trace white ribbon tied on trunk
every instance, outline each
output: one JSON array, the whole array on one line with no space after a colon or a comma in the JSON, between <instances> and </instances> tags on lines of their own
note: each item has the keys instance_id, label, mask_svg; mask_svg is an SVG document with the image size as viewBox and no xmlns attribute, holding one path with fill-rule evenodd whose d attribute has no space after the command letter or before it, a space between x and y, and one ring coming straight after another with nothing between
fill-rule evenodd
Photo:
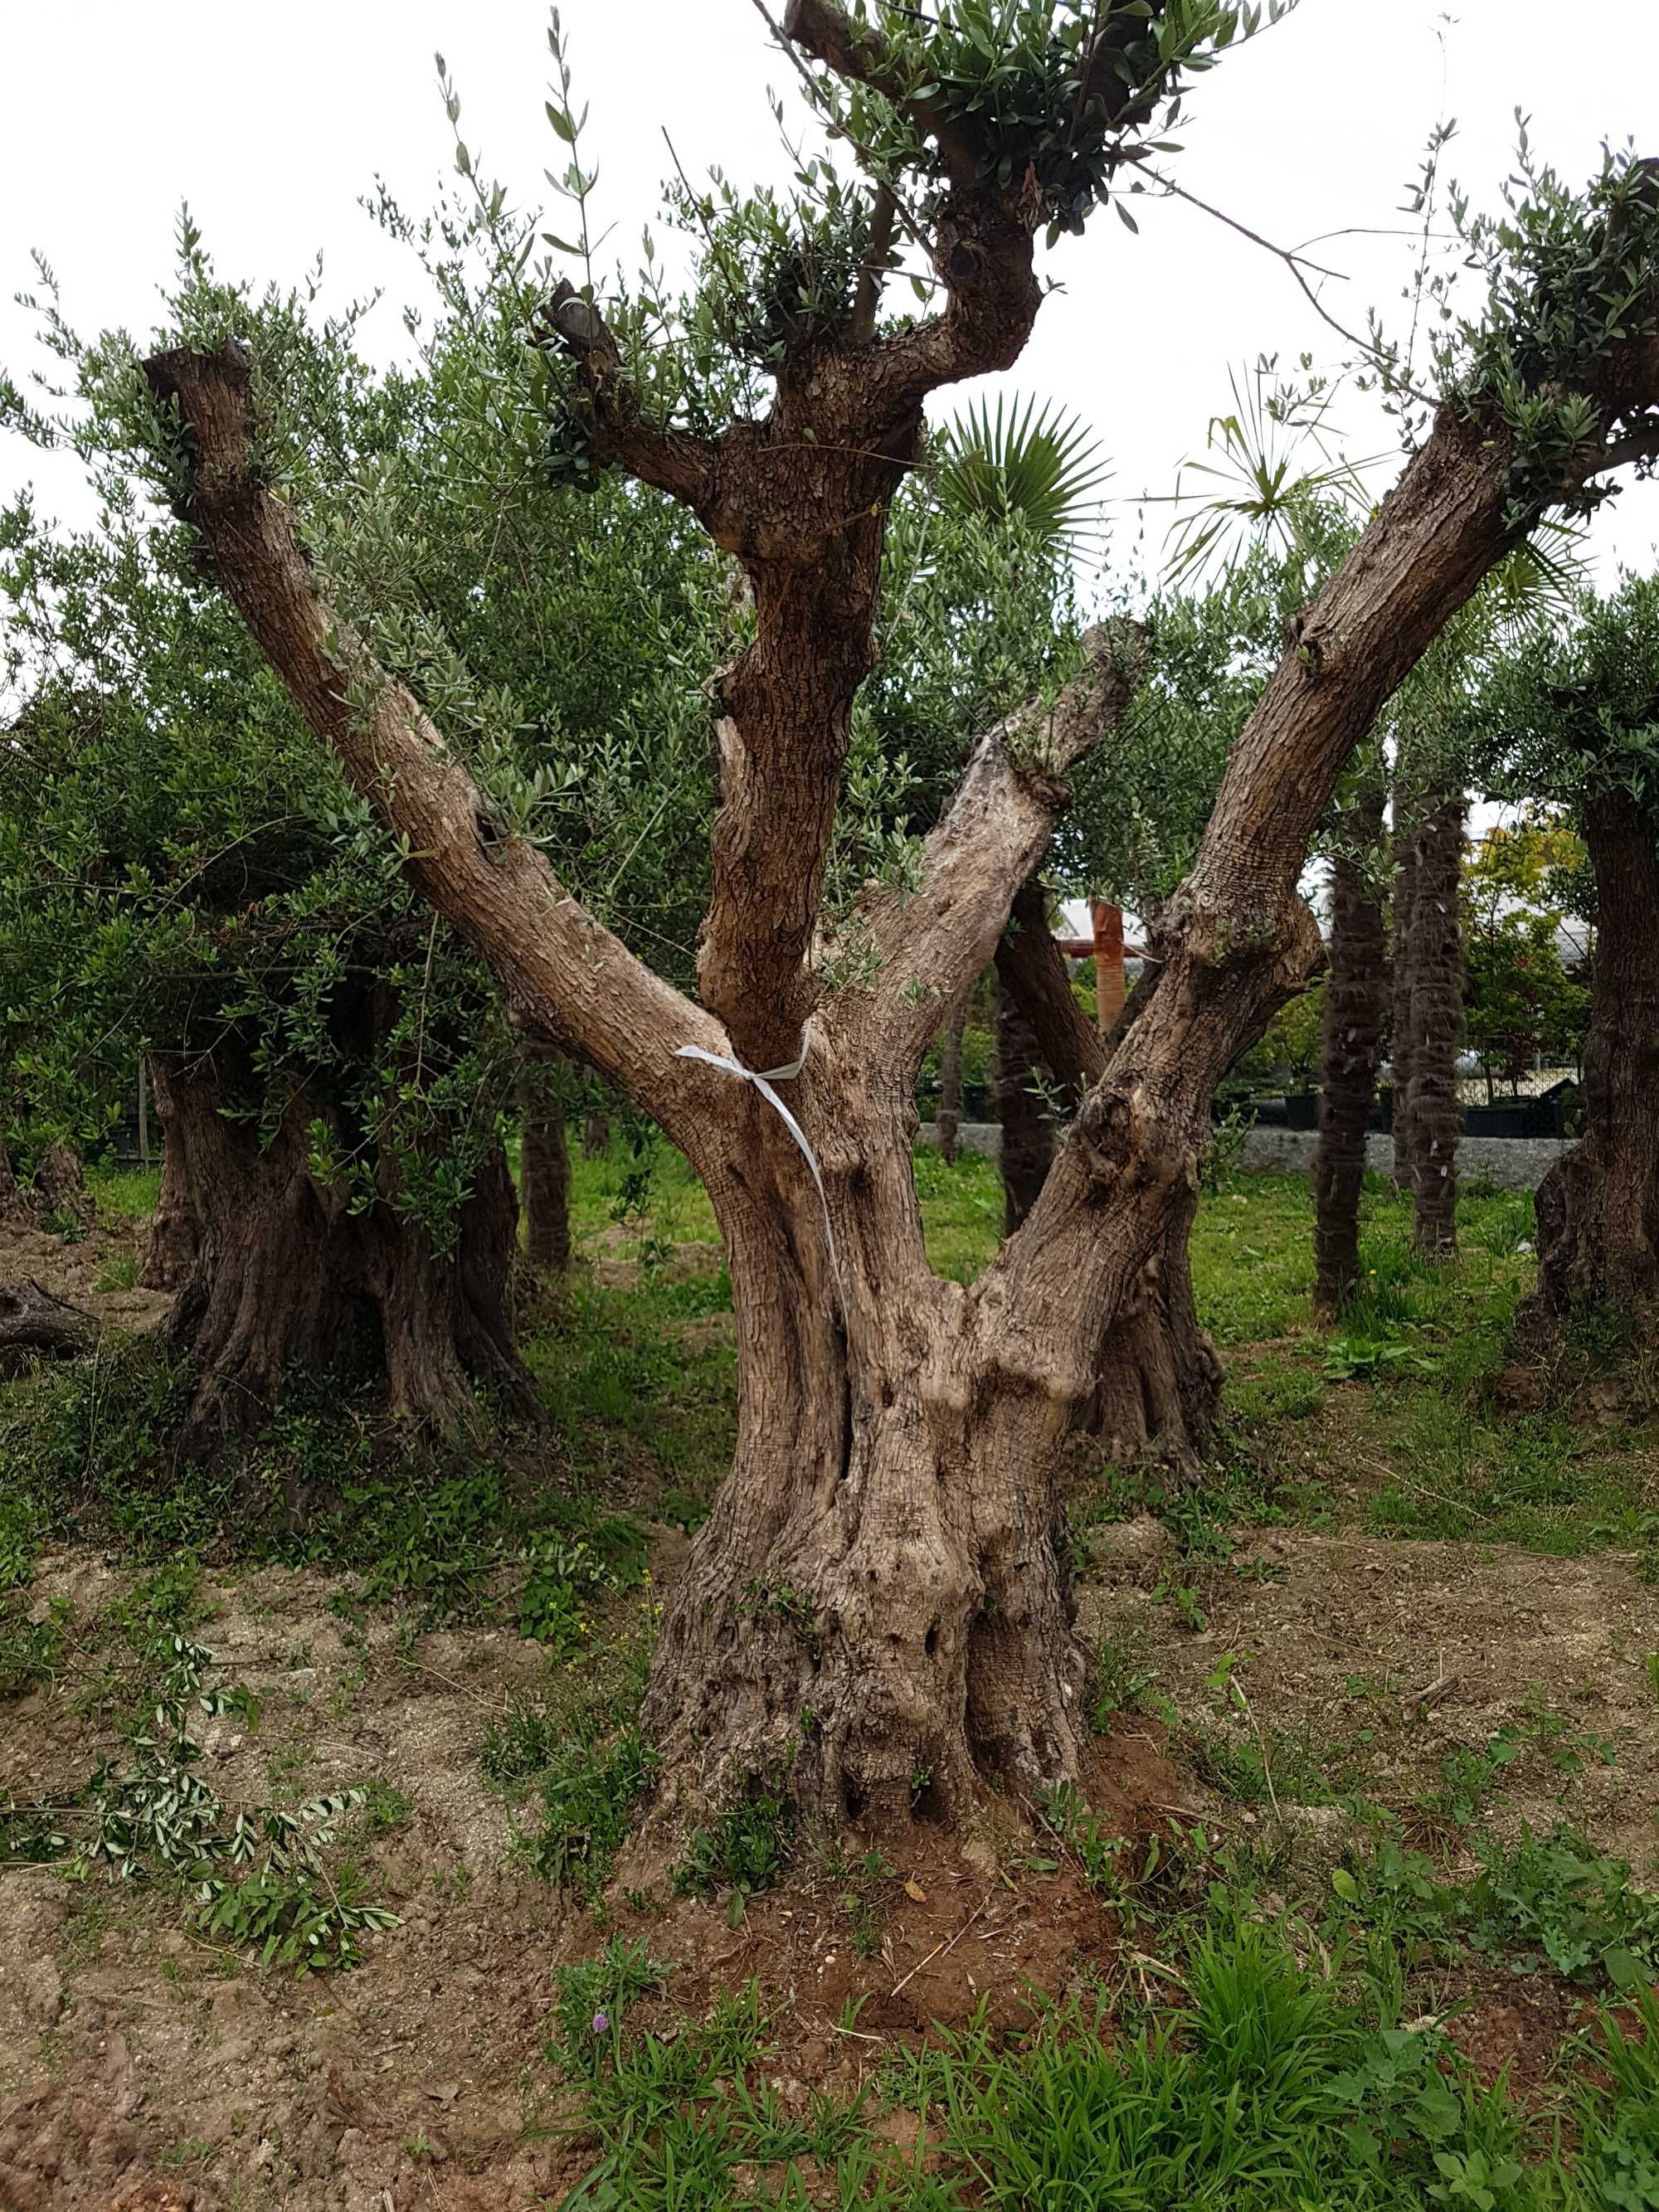
<instances>
[{"instance_id":1,"label":"white ribbon tied on trunk","mask_svg":"<svg viewBox=\"0 0 1659 2212\"><path fill-rule=\"evenodd\" d=\"M753 1085L780 1116L809 1167L820 1200L832 1273L840 1288L839 1262L823 1177L814 1150L795 1117L772 1086L775 1083L796 1079L804 1066L811 1038L811 1018L802 1032L799 1054L794 1062L764 1071L754 1071L734 1058L719 1055L693 1044L678 1048L675 1056L699 1060Z\"/></svg>"}]
</instances>

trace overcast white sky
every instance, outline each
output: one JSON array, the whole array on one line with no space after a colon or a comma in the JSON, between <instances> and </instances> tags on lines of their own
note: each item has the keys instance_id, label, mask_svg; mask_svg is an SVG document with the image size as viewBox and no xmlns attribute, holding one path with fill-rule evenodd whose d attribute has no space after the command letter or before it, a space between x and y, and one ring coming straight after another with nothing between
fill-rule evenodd
<instances>
[{"instance_id":1,"label":"overcast white sky","mask_svg":"<svg viewBox=\"0 0 1659 2212\"><path fill-rule=\"evenodd\" d=\"M379 169L407 205L422 207L451 155L431 58L441 47L459 82L468 140L523 200L537 198L556 148L543 116L545 10L534 0L290 0L281 9L183 0L160 12L116 0L9 1L0 42L0 356L15 374L30 365L32 325L9 297L30 281L27 251L38 246L58 270L72 321L147 328L170 257L174 211L186 198L224 271L289 281L323 247L334 297L385 284L375 342L394 352L410 272L356 204ZM1012 386L1057 396L1093 425L1115 467L1114 494L1164 491L1227 397L1227 368L1262 351L1340 353L1279 264L1185 205L1140 201L1138 240L1105 214L1049 264L1065 288L1048 301ZM1433 0L1304 0L1293 15L1200 84L1181 133L1180 180L1269 236L1291 245L1349 227L1390 226L1443 96ZM668 162L665 125L691 175L718 161L738 180L776 175L783 164L763 89L795 90L750 0L565 0L564 14L617 250L630 253ZM1490 199L1508 167L1516 105L1531 114L1534 143L1576 180L1592 169L1603 137L1659 151L1659 7L1651 0L1602 0L1575 15L1553 0L1462 0L1447 31L1446 106L1461 125L1450 166L1480 199ZM1403 239L1345 237L1317 249L1352 276L1329 289L1333 306L1354 326L1372 301L1397 317L1409 251ZM1601 559L1647 562L1659 538L1659 491L1636 487L1596 528ZM33 473L56 512L76 511L72 487L29 455L0 448L0 491ZM1358 450L1373 441L1356 401L1343 419Z\"/></svg>"}]
</instances>

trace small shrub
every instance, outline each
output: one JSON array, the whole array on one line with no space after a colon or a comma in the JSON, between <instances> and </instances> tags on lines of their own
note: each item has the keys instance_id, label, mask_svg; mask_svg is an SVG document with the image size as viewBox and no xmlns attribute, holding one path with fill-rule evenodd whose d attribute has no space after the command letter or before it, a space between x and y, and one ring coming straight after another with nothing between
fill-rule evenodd
<instances>
[{"instance_id":1,"label":"small shrub","mask_svg":"<svg viewBox=\"0 0 1659 2212\"><path fill-rule=\"evenodd\" d=\"M67 1640L66 1627L71 1610L67 1599L52 1599L45 1620L32 1623L19 1613L0 1605L0 1701L18 1698L41 1684L51 1680L64 1664Z\"/></svg>"},{"instance_id":2,"label":"small shrub","mask_svg":"<svg viewBox=\"0 0 1659 2212\"><path fill-rule=\"evenodd\" d=\"M1133 1711L1156 1677L1146 1663L1144 1648L1131 1651L1127 1645L1109 1637L1103 1638L1097 1656L1090 1712L1091 1725L1097 1734L1109 1735L1116 1716Z\"/></svg>"}]
</instances>

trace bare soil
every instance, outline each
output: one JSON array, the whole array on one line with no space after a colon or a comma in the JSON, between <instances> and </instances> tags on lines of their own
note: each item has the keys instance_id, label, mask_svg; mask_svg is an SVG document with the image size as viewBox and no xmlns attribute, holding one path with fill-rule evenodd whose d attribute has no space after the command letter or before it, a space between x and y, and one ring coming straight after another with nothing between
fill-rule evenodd
<instances>
[{"instance_id":1,"label":"bare soil","mask_svg":"<svg viewBox=\"0 0 1659 2212\"><path fill-rule=\"evenodd\" d=\"M776 2014L777 2086L787 2101L855 2092L893 2040L921 2040L984 2009L994 2029L1020 2026L1030 1998L1090 1975L1158 1996L1158 1968L1054 1845L1011 1827L956 1848L926 1825L869 1842L882 1856L870 1878L805 1844L789 1878L730 1926L725 1904L682 1897L641 1911L614 1898L605 1924L562 1901L514 1853L513 1814L481 1775L480 1747L510 1702L545 1683L548 1656L504 1626L418 1634L413 1616L350 1606L351 1581L311 1570L223 1570L205 1578L216 1681L256 1690L264 1710L257 1733L226 1717L204 1724L208 1770L226 1800L283 1804L378 1778L410 1801L409 1819L360 1849L398 1928L368 1939L357 1971L296 1980L198 1936L175 1892L24 1869L0 1881L0 2212L485 2212L558 2202L587 2163L544 2047L561 1967L620 1931L676 1964L661 2023L756 1977ZM1358 1832L1337 1796L1391 1807L1472 1866L1474 1836L1571 1820L1650 1879L1659 1866L1659 1705L1644 1661L1659 1647L1659 1596L1622 1554L1559 1560L1502 1547L1267 1531L1201 1569L1176 1557L1160 1524L1140 1519L1093 1530L1080 1595L1081 1623L1152 1673L1174 1718L1137 1706L1121 1717L1087 1793L1109 1825L1132 1837L1177 1825L1217 1845L1273 1832L1287 1895L1317 1895ZM0 1708L0 1791L43 1804L76 1787L119 1740L80 1655L46 1689ZM1485 2075L1539 2088L1578 2008L1555 1987L1462 1972L1427 1991ZM155 1326L168 1301L144 1291L100 1291L131 1237L94 1228L81 1245L15 1228L0 1236L0 1279L22 1273L119 1326ZM63 1598L82 1630L137 1578L84 1547L41 1561L24 1601L33 1618ZM1449 1756L1480 1750L1506 1727L1524 1741L1474 1826L1431 1810ZM1263 1748L1275 1802L1248 1802L1213 1781L1215 1753ZM684 1540L665 1531L652 1559L658 1585L678 1571ZM1246 1690L1248 1714L1217 1685L1219 1669Z\"/></svg>"},{"instance_id":2,"label":"bare soil","mask_svg":"<svg viewBox=\"0 0 1659 2212\"><path fill-rule=\"evenodd\" d=\"M215 1617L200 1632L222 1671L264 1699L258 1733L216 1719L204 1739L214 1783L227 1799L283 1802L378 1776L410 1799L408 1823L367 1847L385 1901L402 1917L353 1973L296 1981L199 1939L161 1892L23 1870L0 1885L0 2203L10 2212L140 2207L526 2208L574 2182L582 2155L556 2135L561 2087L541 2051L561 1963L589 1953L602 1938L513 1856L510 1815L480 1777L480 1743L514 1691L533 1692L547 1662L539 1650L499 1628L412 1636L394 1615L371 1613L359 1629L327 1603L349 1587L333 1576L272 1570L209 1578ZM1563 1812L1644 1870L1654 1864L1659 1711L1640 1661L1659 1644L1659 1599L1620 1558L1558 1561L1504 1550L1274 1533L1205 1582L1206 1627L1185 1632L1153 1595L1171 1563L1153 1523L1103 1531L1083 1608L1092 1626L1142 1640L1183 1727L1229 1728L1207 1681L1231 1651L1274 1744L1304 1740L1337 1782L1401 1808L1432 1787L1443 1754L1549 1707L1617 1753L1565 1772L1541 1749L1507 1768L1491 1825L1549 1826ZM886 1853L871 1931L860 1947L844 1900L847 1878L804 1856L790 1884L755 1899L735 1929L723 1905L685 1899L650 1914L617 1909L610 1924L676 1963L671 2003L694 2011L756 1975L779 2012L779 2080L845 2093L875 2068L883 2044L963 2021L983 2001L994 2026L1018 2026L1029 1993L1134 1966L1112 1916L1068 1863L1048 1874L988 1843L958 1854L920 1825ZM1271 1817L1199 1784L1157 1722L1128 1720L1105 1749L1090 1799L1127 1833L1198 1820L1218 1839ZM6 1711L3 1785L25 1802L76 1784L115 1740L70 1675ZM1447 1984L1435 2004L1465 2002L1456 2031L1486 2071L1540 2079L1572 2019L1547 1989ZM31 1607L62 1595L88 1620L133 1579L79 1552L41 1563ZM1285 1796L1280 1807L1305 1873L1333 1862L1350 1836L1339 1808ZM1422 1714L1404 1696L1449 1676L1453 1686Z\"/></svg>"}]
</instances>

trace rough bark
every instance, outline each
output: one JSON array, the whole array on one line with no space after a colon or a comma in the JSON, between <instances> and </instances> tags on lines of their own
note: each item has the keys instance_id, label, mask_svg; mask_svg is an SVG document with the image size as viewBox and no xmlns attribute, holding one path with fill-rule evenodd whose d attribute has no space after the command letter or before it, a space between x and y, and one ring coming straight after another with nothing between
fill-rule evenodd
<instances>
[{"instance_id":1,"label":"rough bark","mask_svg":"<svg viewBox=\"0 0 1659 2212\"><path fill-rule=\"evenodd\" d=\"M153 1068L155 1093L193 1229L194 1259L169 1324L173 1349L191 1361L198 1376L181 1443L186 1456L207 1457L264 1422L285 1379L337 1373L351 1364L382 1380L388 1414L445 1435L465 1431L481 1420L480 1390L509 1416L538 1419L534 1388L514 1351L507 1300L516 1234L516 1205L505 1157L496 1147L461 1210L455 1254L438 1258L424 1232L406 1222L386 1199L353 1212L345 1191L319 1184L311 1171L311 1127L319 1106L302 1093L291 1099L272 1140L262 1146L256 1130L221 1111L228 1098L209 1060L172 1067L158 1059Z\"/></svg>"},{"instance_id":2,"label":"rough bark","mask_svg":"<svg viewBox=\"0 0 1659 2212\"><path fill-rule=\"evenodd\" d=\"M1332 866L1332 929L1322 1031L1322 1095L1314 1174L1315 1204L1316 1310L1329 1317L1339 1310L1358 1278L1359 1204L1366 1164L1367 1130L1376 1093L1388 992L1384 915L1376 874L1382 835L1383 788L1380 773L1367 778L1358 794L1348 823L1353 851L1338 856Z\"/></svg>"},{"instance_id":3,"label":"rough bark","mask_svg":"<svg viewBox=\"0 0 1659 2212\"><path fill-rule=\"evenodd\" d=\"M1659 858L1653 831L1629 793L1617 788L1595 791L1585 801L1585 834L1596 884L1597 930L1592 977L1592 1006L1584 1052L1583 1133L1578 1144L1550 1170L1536 1194L1540 1275L1529 1318L1552 1325L1576 1310L1608 1307L1636 1316L1643 1341L1650 1342L1659 1304Z\"/></svg>"},{"instance_id":4,"label":"rough bark","mask_svg":"<svg viewBox=\"0 0 1659 2212\"><path fill-rule=\"evenodd\" d=\"M939 1152L948 1165L955 1162L963 1103L963 1054L966 1012L963 1008L951 1019L945 1030L940 1060L939 1102L936 1118Z\"/></svg>"},{"instance_id":5,"label":"rough bark","mask_svg":"<svg viewBox=\"0 0 1659 2212\"><path fill-rule=\"evenodd\" d=\"M1085 1424L1115 1462L1127 1467L1152 1454L1189 1474L1204 1464L1212 1446L1224 1369L1212 1341L1199 1324L1188 1246L1199 1199L1195 1179L1174 1206L1168 1228L1103 1336ZM1104 1072L1109 1057L1151 996L1151 979L1128 1000L1106 1037L1090 1024L1072 990L1063 957L1048 932L1027 928L1005 935L996 954L1000 988L1024 1009L1037 1055L1061 1096L1075 1107Z\"/></svg>"},{"instance_id":6,"label":"rough bark","mask_svg":"<svg viewBox=\"0 0 1659 2212\"><path fill-rule=\"evenodd\" d=\"M832 988L815 904L855 673L867 659L882 506L915 447L927 392L1012 361L1037 304L1023 186L951 143L933 248L948 309L857 349L818 345L784 363L770 418L702 440L658 429L629 392L620 351L589 302L556 299L551 326L576 359L596 455L688 502L755 583L757 635L723 693L721 809L698 1007L649 973L565 892L533 846L503 830L432 722L321 599L283 507L256 469L247 371L232 354L173 353L149 364L153 386L185 426L192 474L181 508L307 720L409 852L411 877L490 961L528 1027L574 1048L664 1124L705 1180L732 1267L738 1350L738 1436L733 1470L666 1606L645 1711L671 1806L724 1802L763 1775L811 1812L963 1814L988 1784L1022 1795L1079 1772L1084 1658L1068 1618L1056 1474L1064 1444L1094 1392L1103 1342L1191 1197L1215 1083L1322 957L1297 887L1311 830L1349 755L1402 677L1544 504L1638 447L1618 435L1659 392L1659 349L1635 343L1596 368L1605 434L1523 485L1502 419L1444 410L1342 566L1300 619L1235 749L1192 872L1159 923L1159 978L1082 1105L1031 1213L972 1287L938 1280L927 1265L911 1169L915 1080L942 1017L988 961L1065 805L1066 770L1097 742L1137 678L1131 641L1107 637L1069 692L986 733L921 858L919 889L869 885L848 927L858 982ZM825 0L797 0L787 24L825 64L879 82L883 44ZM759 1067L804 1055L788 1100L823 1172L823 1200L782 1121L753 1085L674 1049L674 1040Z\"/></svg>"},{"instance_id":7,"label":"rough bark","mask_svg":"<svg viewBox=\"0 0 1659 2212\"><path fill-rule=\"evenodd\" d=\"M1460 792L1440 797L1423 823L1419 834L1408 945L1411 1036L1409 1105L1415 1249L1431 1257L1448 1257L1456 1252L1457 1160L1461 1131L1456 1063L1463 1033L1464 963L1460 898L1466 796Z\"/></svg>"},{"instance_id":8,"label":"rough bark","mask_svg":"<svg viewBox=\"0 0 1659 2212\"><path fill-rule=\"evenodd\" d=\"M570 1190L571 1173L566 1127L562 1114L538 1102L521 1124L521 1187L526 1229L525 1257L532 1275L549 1276L565 1273L571 1262Z\"/></svg>"},{"instance_id":9,"label":"rough bark","mask_svg":"<svg viewBox=\"0 0 1659 2212\"><path fill-rule=\"evenodd\" d=\"M172 1141L169 1123L171 1095L157 1079L154 1064L149 1068L149 1084L162 1135L161 1178L157 1206L150 1223L139 1280L144 1288L173 1292L181 1288L194 1271L198 1256L196 1220L186 1182L183 1146Z\"/></svg>"},{"instance_id":10,"label":"rough bark","mask_svg":"<svg viewBox=\"0 0 1659 2212\"><path fill-rule=\"evenodd\" d=\"M1411 1109L1413 1024L1411 944L1419 860L1418 825L1405 816L1405 794L1396 784L1394 842L1396 861L1392 905L1391 961L1391 1000L1394 1181L1401 1189L1415 1188L1417 1160L1416 1128Z\"/></svg>"}]
</instances>

